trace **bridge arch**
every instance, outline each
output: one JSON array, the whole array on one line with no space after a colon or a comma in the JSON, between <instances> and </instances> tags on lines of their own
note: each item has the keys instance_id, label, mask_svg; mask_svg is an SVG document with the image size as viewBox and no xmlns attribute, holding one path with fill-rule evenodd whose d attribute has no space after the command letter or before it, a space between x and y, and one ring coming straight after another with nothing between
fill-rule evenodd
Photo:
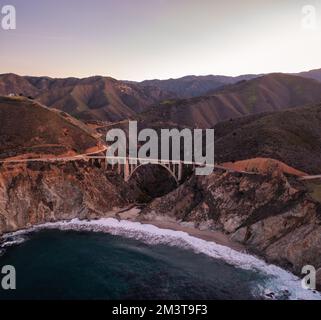
<instances>
[{"instance_id":1,"label":"bridge arch","mask_svg":"<svg viewBox=\"0 0 321 320\"><path fill-rule=\"evenodd\" d=\"M140 167L148 165L156 165L165 168L175 180L175 181L177 185L178 186L180 182L178 178L179 177L176 177L175 173L171 170L170 166L162 163L142 163L138 165L129 173L129 174L126 178L125 176L125 181L128 182L134 174Z\"/></svg>"}]
</instances>

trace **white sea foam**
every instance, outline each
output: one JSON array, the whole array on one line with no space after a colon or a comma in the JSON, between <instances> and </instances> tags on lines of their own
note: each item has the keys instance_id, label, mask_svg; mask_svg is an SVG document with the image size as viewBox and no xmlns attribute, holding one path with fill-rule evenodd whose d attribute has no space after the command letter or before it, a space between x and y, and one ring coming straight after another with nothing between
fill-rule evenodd
<instances>
[{"instance_id":1,"label":"white sea foam","mask_svg":"<svg viewBox=\"0 0 321 320\"><path fill-rule=\"evenodd\" d=\"M23 235L27 232L23 231L22 230L21 234L13 234L13 235L9 237L10 236L3 236L3 240L5 240L1 243L0 248L4 249L8 247L15 246L13 245L18 245L26 241L28 239Z\"/></svg>"},{"instance_id":2,"label":"white sea foam","mask_svg":"<svg viewBox=\"0 0 321 320\"><path fill-rule=\"evenodd\" d=\"M291 273L279 267L269 264L254 256L244 253L239 252L227 247L191 236L185 232L162 229L152 225L122 220L120 221L110 218L98 219L100 220L86 221L76 219L69 221L50 223L36 226L26 230L19 231L15 233L5 235L4 240L8 239L13 239L17 236L23 241L21 236L28 233L45 229L74 230L82 231L103 232L110 234L129 238L133 238L152 245L160 244L192 250L196 253L201 253L213 258L222 260L229 264L242 269L254 271L267 275L269 280L254 289L259 295L266 294L272 297L289 296L289 299L317 300L321 300L321 294L310 290L306 290L302 288L300 279ZM10 240L9 243L14 241Z\"/></svg>"}]
</instances>

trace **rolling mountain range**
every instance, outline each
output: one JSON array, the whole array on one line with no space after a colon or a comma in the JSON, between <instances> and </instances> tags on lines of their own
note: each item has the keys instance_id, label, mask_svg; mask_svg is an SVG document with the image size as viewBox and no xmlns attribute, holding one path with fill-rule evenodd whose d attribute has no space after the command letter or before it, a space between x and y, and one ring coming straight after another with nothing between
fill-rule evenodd
<instances>
[{"instance_id":1,"label":"rolling mountain range","mask_svg":"<svg viewBox=\"0 0 321 320\"><path fill-rule=\"evenodd\" d=\"M139 113L149 113L148 117L156 119L162 115L164 119L184 125L203 127L209 127L220 121L253 113L276 110L308 103L319 103L319 83L313 80L321 80L321 69L293 75L282 74L256 75L245 75L237 77L215 76L189 76L178 79L160 80L149 80L141 82L118 81L112 78L98 76L81 79L76 78L56 79L45 77L24 77L13 74L6 74L0 75L0 95L14 94L32 97L44 105L64 111L77 118L88 121L101 121L114 122L134 117Z\"/></svg>"},{"instance_id":2,"label":"rolling mountain range","mask_svg":"<svg viewBox=\"0 0 321 320\"><path fill-rule=\"evenodd\" d=\"M209 75L207 76L188 76L177 79L159 80L148 80L138 83L145 87L152 86L157 87L164 91L170 92L174 94L176 98L180 98L180 99L196 97L200 96L205 95L209 92L222 87L229 84L233 84L243 80L249 80L258 77L258 75L244 75L235 77Z\"/></svg>"},{"instance_id":3,"label":"rolling mountain range","mask_svg":"<svg viewBox=\"0 0 321 320\"><path fill-rule=\"evenodd\" d=\"M73 116L83 120L118 121L132 116L147 109L151 105L165 99L173 97L173 95L163 92L158 87L143 87L133 83L127 83L110 78L104 77L93 77L82 79L71 78L61 79L54 79L46 77L23 77L12 74L0 75L0 95L7 95L11 93L33 97L46 106L55 108L66 112Z\"/></svg>"},{"instance_id":4,"label":"rolling mountain range","mask_svg":"<svg viewBox=\"0 0 321 320\"><path fill-rule=\"evenodd\" d=\"M321 102L321 83L315 80L292 75L282 74L270 74L247 81L241 81L236 84L228 85L205 96L189 99L172 100L163 102L138 116L139 120L143 121L147 123L160 122L167 119L182 126L204 128L208 128L212 127L219 122L244 116L263 112L276 111L294 107L303 106L309 104L315 104Z\"/></svg>"},{"instance_id":5,"label":"rolling mountain range","mask_svg":"<svg viewBox=\"0 0 321 320\"><path fill-rule=\"evenodd\" d=\"M307 78L315 79L316 80L321 81L321 69L316 69L308 71L304 72L298 73L296 75Z\"/></svg>"}]
</instances>

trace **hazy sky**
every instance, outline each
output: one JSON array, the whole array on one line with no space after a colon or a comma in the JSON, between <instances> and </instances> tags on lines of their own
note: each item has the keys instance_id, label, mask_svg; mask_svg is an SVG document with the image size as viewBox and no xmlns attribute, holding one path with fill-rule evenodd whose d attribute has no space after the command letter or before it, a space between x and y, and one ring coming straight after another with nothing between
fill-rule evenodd
<instances>
[{"instance_id":1,"label":"hazy sky","mask_svg":"<svg viewBox=\"0 0 321 320\"><path fill-rule=\"evenodd\" d=\"M141 80L145 79L178 77L190 74L202 75L211 74L237 75L247 73L261 73L278 71L293 72L321 67L321 0L143 0L0 0L0 8L6 4L15 5L17 12L17 30L5 31L0 28L0 73L14 72L23 75L44 75L56 77L76 76L107 75L120 79ZM302 9L304 5L315 5L317 24L313 30L302 27L303 14Z\"/></svg>"}]
</instances>

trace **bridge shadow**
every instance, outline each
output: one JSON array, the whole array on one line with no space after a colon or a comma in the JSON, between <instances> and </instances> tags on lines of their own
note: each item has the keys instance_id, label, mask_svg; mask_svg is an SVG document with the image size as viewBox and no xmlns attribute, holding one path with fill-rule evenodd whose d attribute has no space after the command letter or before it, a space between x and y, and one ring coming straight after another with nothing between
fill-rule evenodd
<instances>
[{"instance_id":1,"label":"bridge shadow","mask_svg":"<svg viewBox=\"0 0 321 320\"><path fill-rule=\"evenodd\" d=\"M143 192L146 197L146 202L151 200L153 198L159 197L167 194L177 188L177 182L171 173L165 168L156 164L150 164L141 166L134 171L129 181L130 184L135 184Z\"/></svg>"}]
</instances>

